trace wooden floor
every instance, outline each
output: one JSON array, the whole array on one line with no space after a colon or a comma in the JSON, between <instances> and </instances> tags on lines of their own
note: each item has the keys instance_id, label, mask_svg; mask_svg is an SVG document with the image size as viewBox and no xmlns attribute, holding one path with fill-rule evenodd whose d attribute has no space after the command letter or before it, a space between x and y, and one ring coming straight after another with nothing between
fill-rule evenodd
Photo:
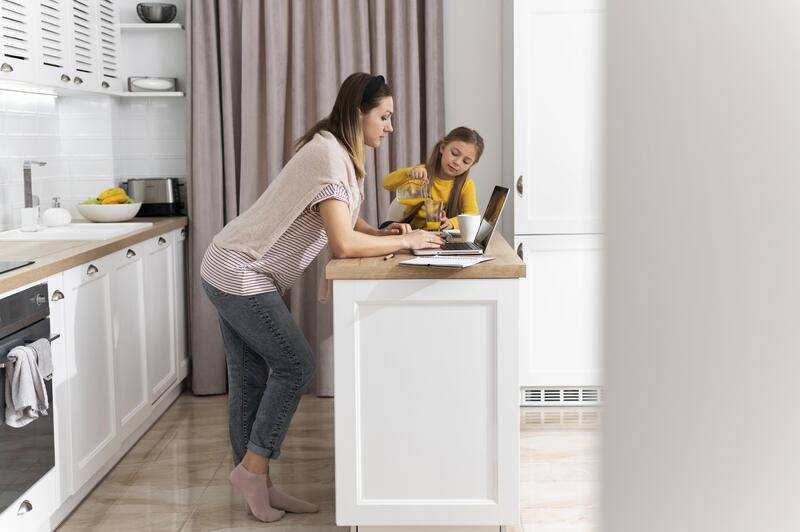
<instances>
[{"instance_id":1,"label":"wooden floor","mask_svg":"<svg viewBox=\"0 0 800 532\"><path fill-rule=\"evenodd\" d=\"M264 524L245 514L242 500L227 483L232 461L228 446L226 396L197 397L185 393L175 403L60 527L60 531L84 530L103 531L143 530L173 531L252 530L276 529L282 532L319 532L346 531L350 528L335 527L333 400L304 396L283 446L281 458L272 468L273 481L291 493L319 504L322 510L316 514L288 514L276 523ZM600 413L598 409L559 409L551 408L521 408L521 469L520 474L521 524L508 530L514 532L599 531L596 514L599 480Z\"/></svg>"}]
</instances>

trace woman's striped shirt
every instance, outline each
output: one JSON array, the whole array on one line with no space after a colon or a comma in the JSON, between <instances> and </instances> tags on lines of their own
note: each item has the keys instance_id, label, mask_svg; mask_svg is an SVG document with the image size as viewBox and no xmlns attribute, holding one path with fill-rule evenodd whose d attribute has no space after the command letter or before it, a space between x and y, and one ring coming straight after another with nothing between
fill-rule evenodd
<instances>
[{"instance_id":1,"label":"woman's striped shirt","mask_svg":"<svg viewBox=\"0 0 800 532\"><path fill-rule=\"evenodd\" d=\"M287 230L260 259L254 259L245 253L226 249L212 243L208 248L201 264L201 277L215 288L231 294L244 296L275 291L282 293L289 289L327 243L327 239L319 209L319 203L328 199L334 199L348 203L348 193L342 185L327 185L311 202L291 224Z\"/></svg>"}]
</instances>

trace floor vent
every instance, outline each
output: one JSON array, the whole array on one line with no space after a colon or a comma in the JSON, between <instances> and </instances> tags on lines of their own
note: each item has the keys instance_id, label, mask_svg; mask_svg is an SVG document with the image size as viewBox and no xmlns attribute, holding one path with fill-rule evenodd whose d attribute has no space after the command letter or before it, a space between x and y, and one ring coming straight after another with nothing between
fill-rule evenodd
<instances>
[{"instance_id":1,"label":"floor vent","mask_svg":"<svg viewBox=\"0 0 800 532\"><path fill-rule=\"evenodd\" d=\"M566 388L558 387L525 387L521 389L521 406L534 406L595 405L602 404L602 389L598 387L570 387Z\"/></svg>"},{"instance_id":2,"label":"floor vent","mask_svg":"<svg viewBox=\"0 0 800 532\"><path fill-rule=\"evenodd\" d=\"M597 409L588 410L584 409L572 410L538 409L523 409L521 416L521 426L524 428L544 428L548 429L559 428L596 429L600 427L601 418L600 413Z\"/></svg>"}]
</instances>

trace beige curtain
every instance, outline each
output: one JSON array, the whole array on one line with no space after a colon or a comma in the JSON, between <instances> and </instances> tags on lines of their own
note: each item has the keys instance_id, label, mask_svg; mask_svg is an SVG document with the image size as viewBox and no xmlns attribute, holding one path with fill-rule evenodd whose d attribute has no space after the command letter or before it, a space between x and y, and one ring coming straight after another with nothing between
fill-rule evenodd
<instances>
[{"instance_id":1,"label":"beige curtain","mask_svg":"<svg viewBox=\"0 0 800 532\"><path fill-rule=\"evenodd\" d=\"M362 71L385 75L395 94L395 130L388 143L369 155L362 216L373 225L384 219L390 195L380 187L380 178L395 168L425 161L429 148L444 132L441 1L407 0L195 0L187 3L190 86L190 219L191 340L193 361L192 388L197 395L226 392L225 362L214 309L206 299L200 283L199 266L206 247L215 233L258 198L293 154L293 142L313 124L331 110L340 82L352 72ZM329 257L324 251L286 297L287 304L318 356L316 394L333 396L332 307L316 302L317 280Z\"/></svg>"}]
</instances>

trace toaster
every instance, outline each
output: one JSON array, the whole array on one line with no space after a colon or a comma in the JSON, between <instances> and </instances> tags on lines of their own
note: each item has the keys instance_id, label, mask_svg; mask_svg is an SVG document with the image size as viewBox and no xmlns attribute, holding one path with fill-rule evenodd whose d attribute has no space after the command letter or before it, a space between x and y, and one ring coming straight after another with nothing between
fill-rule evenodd
<instances>
[{"instance_id":1,"label":"toaster","mask_svg":"<svg viewBox=\"0 0 800 532\"><path fill-rule=\"evenodd\" d=\"M179 216L184 214L184 204L181 198L181 189L184 185L176 178L168 177L166 178L146 178L128 179L125 183L128 196L135 201L143 203L137 216Z\"/></svg>"}]
</instances>

